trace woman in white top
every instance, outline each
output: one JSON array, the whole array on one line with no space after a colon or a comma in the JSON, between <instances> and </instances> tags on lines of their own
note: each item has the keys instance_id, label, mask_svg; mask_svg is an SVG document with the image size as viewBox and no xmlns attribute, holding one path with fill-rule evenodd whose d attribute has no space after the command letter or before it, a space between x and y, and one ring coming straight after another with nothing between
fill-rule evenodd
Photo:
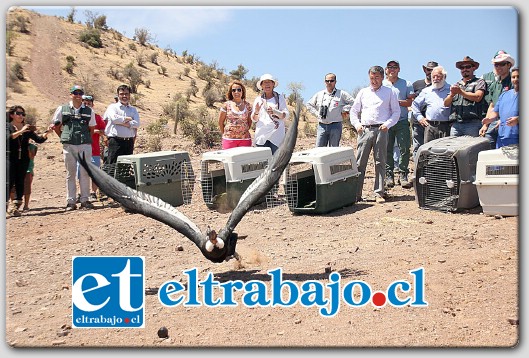
<instances>
[{"instance_id":1,"label":"woman in white top","mask_svg":"<svg viewBox=\"0 0 529 358\"><path fill-rule=\"evenodd\" d=\"M255 99L253 105L252 121L256 122L255 139L255 145L259 147L270 147L273 155L283 141L285 136L285 125L284 120L289 117L289 113L284 96L280 95L273 89L278 86L278 81L270 74L265 74L260 77L257 87L262 91L261 96Z\"/></svg>"}]
</instances>

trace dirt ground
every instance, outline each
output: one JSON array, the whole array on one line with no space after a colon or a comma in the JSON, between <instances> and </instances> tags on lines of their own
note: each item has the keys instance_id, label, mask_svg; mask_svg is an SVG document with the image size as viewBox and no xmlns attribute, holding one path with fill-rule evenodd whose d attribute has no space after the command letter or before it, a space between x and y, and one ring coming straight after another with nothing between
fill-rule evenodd
<instances>
[{"instance_id":1,"label":"dirt ground","mask_svg":"<svg viewBox=\"0 0 529 358\"><path fill-rule=\"evenodd\" d=\"M96 209L65 212L65 170L58 138L54 135L41 146L36 161L31 210L19 217L6 218L6 342L15 347L510 347L517 344L519 336L519 252L518 217L497 217L484 215L480 207L458 213L448 213L420 209L415 201L413 189L393 188L387 203L363 202L322 215L296 215L285 205L269 209L263 203L251 210L235 229L241 237L236 248L242 259L215 264L205 259L193 243L169 227L149 218L129 213L107 201L95 202ZM413 280L410 271L423 267L425 274L425 297L428 307L376 307L371 304L358 308L342 305L338 313L330 318L323 317L315 307L305 308L298 304L290 308L270 307L164 307L155 295L145 295L145 329L72 329L72 256L144 256L146 288L157 288L168 280L187 281L183 271L196 267L203 279L210 271L218 281L270 281L267 271L281 267L285 278L299 285L308 280L328 282L330 272L340 272L343 282L362 280L376 290L384 289L395 280ZM200 186L196 184L191 203L178 208L204 231L207 225L218 230L224 226L229 214L209 210L202 199ZM194 172L199 175L201 152L195 150L178 134L165 139L164 146L177 150L190 150ZM30 79L42 74L41 83L51 82L56 74L36 65L37 59L31 58ZM295 151L312 148L314 138L299 138ZM364 195L369 195L373 186L373 173L370 165L364 187ZM169 338L158 338L157 330L167 326ZM343 145L355 146L355 140L345 135ZM14 94L8 101L24 101L22 96ZM51 36L43 30L32 36ZM33 24L46 20L35 18ZM32 95L29 88L24 95Z\"/></svg>"}]
</instances>

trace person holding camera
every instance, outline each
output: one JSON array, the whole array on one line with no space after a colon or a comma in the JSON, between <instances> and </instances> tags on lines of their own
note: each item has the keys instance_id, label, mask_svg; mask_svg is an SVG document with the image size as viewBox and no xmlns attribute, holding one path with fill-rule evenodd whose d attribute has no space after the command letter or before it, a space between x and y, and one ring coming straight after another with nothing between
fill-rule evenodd
<instances>
[{"instance_id":1,"label":"person holding camera","mask_svg":"<svg viewBox=\"0 0 529 358\"><path fill-rule=\"evenodd\" d=\"M307 103L307 110L318 118L318 123L316 143L316 147L326 147L324 146L338 147L341 139L342 131L342 119L347 118L347 113L354 101L353 97L345 91L336 89L336 75L333 73L328 73L325 77L324 83L326 88L316 93Z\"/></svg>"},{"instance_id":2,"label":"person holding camera","mask_svg":"<svg viewBox=\"0 0 529 358\"><path fill-rule=\"evenodd\" d=\"M78 85L73 85L70 90L70 102L60 106L56 110L52 118L53 129L60 138L63 148L64 161L67 173L66 177L67 197L67 202L66 211L77 210L76 199L76 184L77 162L75 155L82 156L88 161L92 156L92 136L94 128L96 125L95 115L91 108L83 104L82 98L84 91L82 87ZM89 200L90 188L90 179L88 174L84 168L81 168L79 178L81 208L92 209L93 207Z\"/></svg>"},{"instance_id":3,"label":"person holding camera","mask_svg":"<svg viewBox=\"0 0 529 358\"><path fill-rule=\"evenodd\" d=\"M278 81L270 74L263 74L257 83L257 87L262 91L262 94L254 100L251 120L256 123L255 136L255 145L258 147L269 147L273 155L282 143L286 134L285 125L284 121L289 117L289 113L284 96L273 90L278 86Z\"/></svg>"},{"instance_id":4,"label":"person holding camera","mask_svg":"<svg viewBox=\"0 0 529 358\"><path fill-rule=\"evenodd\" d=\"M52 131L51 125L42 136L37 134L35 126L25 123L26 112L22 106L18 105L14 105L7 111L6 116L9 122L9 186L6 195L6 202L9 203L9 198L11 190L15 187L14 199L10 208L8 208L8 213L13 216L21 216L19 209L22 204L24 195L24 184L30 161L29 152L30 139L38 143L46 142L48 133Z\"/></svg>"}]
</instances>

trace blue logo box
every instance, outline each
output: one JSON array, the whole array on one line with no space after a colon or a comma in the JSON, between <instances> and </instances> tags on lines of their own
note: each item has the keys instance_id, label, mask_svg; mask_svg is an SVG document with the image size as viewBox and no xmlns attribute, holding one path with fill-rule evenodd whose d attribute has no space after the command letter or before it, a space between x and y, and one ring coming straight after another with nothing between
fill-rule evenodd
<instances>
[{"instance_id":1,"label":"blue logo box","mask_svg":"<svg viewBox=\"0 0 529 358\"><path fill-rule=\"evenodd\" d=\"M145 269L144 257L134 256L77 256L72 258L72 322L74 328L144 328Z\"/></svg>"}]
</instances>

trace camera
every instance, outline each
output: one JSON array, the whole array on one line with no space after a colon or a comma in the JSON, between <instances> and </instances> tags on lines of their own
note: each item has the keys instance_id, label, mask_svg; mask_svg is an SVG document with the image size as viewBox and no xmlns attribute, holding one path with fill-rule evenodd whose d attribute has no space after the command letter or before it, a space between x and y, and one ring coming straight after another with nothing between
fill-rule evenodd
<instances>
[{"instance_id":1,"label":"camera","mask_svg":"<svg viewBox=\"0 0 529 358\"><path fill-rule=\"evenodd\" d=\"M328 107L327 105L323 106L323 104L320 108L320 110L319 114L321 119L326 119L326 118L328 111Z\"/></svg>"}]
</instances>

